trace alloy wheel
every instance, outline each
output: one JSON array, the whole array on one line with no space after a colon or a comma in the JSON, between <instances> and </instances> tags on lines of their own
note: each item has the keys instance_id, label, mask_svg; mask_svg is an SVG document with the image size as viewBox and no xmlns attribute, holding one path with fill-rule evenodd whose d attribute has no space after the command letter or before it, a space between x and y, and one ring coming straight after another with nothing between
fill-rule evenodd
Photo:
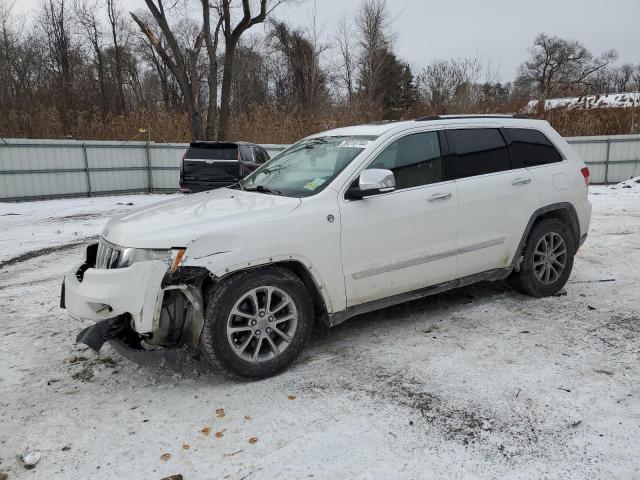
<instances>
[{"instance_id":1,"label":"alloy wheel","mask_svg":"<svg viewBox=\"0 0 640 480\"><path fill-rule=\"evenodd\" d=\"M243 294L233 307L227 321L227 338L234 353L244 360L254 363L262 362L274 359L290 346L298 325L298 314L296 306L291 297L283 290L272 286L262 286L253 289Z\"/></svg>"},{"instance_id":2,"label":"alloy wheel","mask_svg":"<svg viewBox=\"0 0 640 480\"><path fill-rule=\"evenodd\" d=\"M565 269L567 260L567 248L564 239L557 233L551 232L544 235L538 242L534 251L533 260L533 267L535 275L540 282L545 285L550 285L556 282L562 275Z\"/></svg>"}]
</instances>

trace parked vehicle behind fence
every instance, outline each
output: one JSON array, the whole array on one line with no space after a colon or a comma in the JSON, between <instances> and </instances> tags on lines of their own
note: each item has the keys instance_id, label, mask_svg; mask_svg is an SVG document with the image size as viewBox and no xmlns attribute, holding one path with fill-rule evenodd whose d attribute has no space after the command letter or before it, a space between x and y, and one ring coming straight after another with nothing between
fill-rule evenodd
<instances>
[{"instance_id":1,"label":"parked vehicle behind fence","mask_svg":"<svg viewBox=\"0 0 640 480\"><path fill-rule=\"evenodd\" d=\"M183 346L197 346L212 363L244 377L260 378L279 373L301 354L317 319L331 327L359 314L477 282L507 279L517 290L537 298L557 294L565 285L571 272L574 256L586 238L591 216L588 194L589 170L568 143L545 121L497 116L444 116L394 123L348 127L321 133L301 140L234 185L137 209L112 219L104 229L99 243L88 246L85 260L66 275L61 300L73 317L97 323L84 329L77 338L98 351L106 340L133 361L182 351Z\"/></svg>"},{"instance_id":2,"label":"parked vehicle behind fence","mask_svg":"<svg viewBox=\"0 0 640 480\"><path fill-rule=\"evenodd\" d=\"M230 186L252 172L270 158L266 150L259 145L242 142L192 142L182 158L181 164L179 185L182 193L193 193Z\"/></svg>"}]
</instances>

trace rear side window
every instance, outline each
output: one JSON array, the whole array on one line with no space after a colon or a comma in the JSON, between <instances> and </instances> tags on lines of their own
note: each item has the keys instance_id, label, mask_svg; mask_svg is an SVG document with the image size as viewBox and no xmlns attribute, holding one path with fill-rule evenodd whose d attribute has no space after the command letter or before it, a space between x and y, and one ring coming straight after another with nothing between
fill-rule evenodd
<instances>
[{"instance_id":1,"label":"rear side window","mask_svg":"<svg viewBox=\"0 0 640 480\"><path fill-rule=\"evenodd\" d=\"M446 130L447 139L452 153L446 160L446 168L448 172L448 178L457 179L498 172L511 170L511 164L507 145L498 129L456 129L454 130Z\"/></svg>"},{"instance_id":2,"label":"rear side window","mask_svg":"<svg viewBox=\"0 0 640 480\"><path fill-rule=\"evenodd\" d=\"M265 151L261 148L256 146L253 147L254 151L254 154L256 163L261 164L265 162L268 158Z\"/></svg>"},{"instance_id":3,"label":"rear side window","mask_svg":"<svg viewBox=\"0 0 640 480\"><path fill-rule=\"evenodd\" d=\"M242 157L242 160L246 162L254 162L253 149L250 145L242 145L238 148L240 148L240 152Z\"/></svg>"},{"instance_id":4,"label":"rear side window","mask_svg":"<svg viewBox=\"0 0 640 480\"><path fill-rule=\"evenodd\" d=\"M526 167L549 164L552 163L560 162L564 159L548 138L542 132L531 129L508 128L506 131L511 141L511 152L515 165Z\"/></svg>"},{"instance_id":5,"label":"rear side window","mask_svg":"<svg viewBox=\"0 0 640 480\"><path fill-rule=\"evenodd\" d=\"M439 141L437 132L426 132L406 136L392 143L370 164L369 169L378 168L391 170L394 174L397 189L402 189L442 182L442 165Z\"/></svg>"}]
</instances>

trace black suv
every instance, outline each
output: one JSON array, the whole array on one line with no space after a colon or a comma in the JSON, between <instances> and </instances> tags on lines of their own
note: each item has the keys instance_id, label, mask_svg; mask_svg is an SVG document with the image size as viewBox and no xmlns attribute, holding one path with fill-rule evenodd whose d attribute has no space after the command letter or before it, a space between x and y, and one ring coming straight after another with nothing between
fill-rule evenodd
<instances>
[{"instance_id":1,"label":"black suv","mask_svg":"<svg viewBox=\"0 0 640 480\"><path fill-rule=\"evenodd\" d=\"M235 183L261 165L270 158L266 150L258 145L244 142L192 142L182 158L179 183L181 192L188 193L194 193L228 186Z\"/></svg>"}]
</instances>

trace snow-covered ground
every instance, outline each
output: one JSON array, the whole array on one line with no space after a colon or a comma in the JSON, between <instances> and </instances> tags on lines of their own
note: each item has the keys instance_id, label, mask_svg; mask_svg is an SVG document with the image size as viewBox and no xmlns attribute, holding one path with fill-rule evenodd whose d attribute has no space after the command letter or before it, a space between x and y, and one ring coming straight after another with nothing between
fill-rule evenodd
<instances>
[{"instance_id":1,"label":"snow-covered ground","mask_svg":"<svg viewBox=\"0 0 640 480\"><path fill-rule=\"evenodd\" d=\"M73 342L81 326L58 308L61 275L82 255L81 241L97 235L107 216L159 198L151 196L111 197L0 205L0 470L11 479L160 479L181 473L183 479L424 479L483 478L640 478L640 287L640 188L592 187L594 214L590 237L578 255L565 296L537 300L513 292L502 283L486 283L359 317L331 330L317 329L308 350L294 367L278 377L258 382L239 382L217 371L203 375L152 370L128 363L107 348L98 356ZM15 456L31 449L43 454L35 469L25 470Z\"/></svg>"}]
</instances>

